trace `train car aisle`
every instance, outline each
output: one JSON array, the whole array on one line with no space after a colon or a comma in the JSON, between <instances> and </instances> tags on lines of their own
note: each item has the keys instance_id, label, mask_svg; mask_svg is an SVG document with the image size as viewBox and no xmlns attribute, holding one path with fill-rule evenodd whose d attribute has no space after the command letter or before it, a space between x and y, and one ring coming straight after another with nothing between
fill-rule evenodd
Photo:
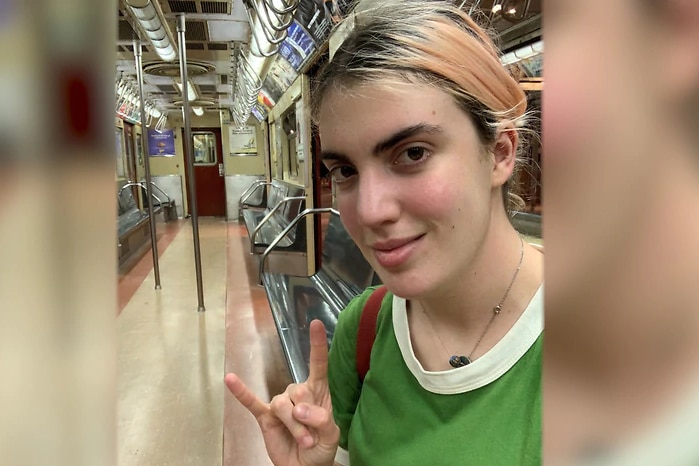
<instances>
[{"instance_id":1,"label":"train car aisle","mask_svg":"<svg viewBox=\"0 0 699 466\"><path fill-rule=\"evenodd\" d=\"M150 253L119 282L120 294L127 288L133 288L135 280L143 281L137 289L128 291L130 298L117 318L118 344L117 427L118 431L118 466L163 465L208 465L263 466L269 464L257 423L226 390L223 381L225 372L236 371L263 399L281 391L291 382L264 290L256 285L254 258L247 253L247 234L243 226L214 219L203 218L199 220L206 313L196 313L197 302L191 224L188 220L177 228L164 229L159 242L162 290L155 292L152 268L144 279L144 263L150 261ZM167 249L160 247L162 242L168 242Z\"/></svg>"},{"instance_id":2,"label":"train car aisle","mask_svg":"<svg viewBox=\"0 0 699 466\"><path fill-rule=\"evenodd\" d=\"M226 339L228 343L226 349L225 372L236 372L259 397L266 401L276 394L282 392L291 381L290 375L264 289L256 284L257 274L257 257L249 254L249 242L247 232L243 225L230 223L228 227L228 287L226 301ZM273 464L268 459L257 422L235 399L229 392L225 389L224 436L223 458L225 466L264 466Z\"/></svg>"}]
</instances>

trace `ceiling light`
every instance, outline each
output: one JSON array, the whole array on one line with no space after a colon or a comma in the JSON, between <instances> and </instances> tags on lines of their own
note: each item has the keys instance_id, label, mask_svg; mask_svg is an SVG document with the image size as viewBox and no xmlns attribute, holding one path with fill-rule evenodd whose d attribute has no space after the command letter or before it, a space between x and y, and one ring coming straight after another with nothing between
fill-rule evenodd
<instances>
[{"instance_id":1,"label":"ceiling light","mask_svg":"<svg viewBox=\"0 0 699 466\"><path fill-rule=\"evenodd\" d=\"M188 79L187 82L187 91L188 101L192 101L196 100L198 96L196 90L192 81ZM180 81L176 79L175 78L174 82L181 94L183 94L183 87Z\"/></svg>"},{"instance_id":2,"label":"ceiling light","mask_svg":"<svg viewBox=\"0 0 699 466\"><path fill-rule=\"evenodd\" d=\"M250 31L249 23L247 20L243 21L219 20L209 20L207 23L209 30L209 37L211 42L247 41L249 37Z\"/></svg>"},{"instance_id":3,"label":"ceiling light","mask_svg":"<svg viewBox=\"0 0 699 466\"><path fill-rule=\"evenodd\" d=\"M128 5L136 18L139 22L143 30L160 58L166 61L173 61L176 57L175 49L171 42L167 29L167 24L162 16L149 0L126 0Z\"/></svg>"},{"instance_id":4,"label":"ceiling light","mask_svg":"<svg viewBox=\"0 0 699 466\"><path fill-rule=\"evenodd\" d=\"M204 109L201 107L198 106L194 106L193 105L192 110L197 116L202 116L204 113Z\"/></svg>"},{"instance_id":5,"label":"ceiling light","mask_svg":"<svg viewBox=\"0 0 699 466\"><path fill-rule=\"evenodd\" d=\"M498 14L502 9L502 5L499 3L494 5L493 5L492 9L492 13L494 14Z\"/></svg>"},{"instance_id":6,"label":"ceiling light","mask_svg":"<svg viewBox=\"0 0 699 466\"><path fill-rule=\"evenodd\" d=\"M516 50L503 55L500 60L503 65L508 65L525 59L530 58L543 53L543 41L539 41L530 45L527 45Z\"/></svg>"}]
</instances>

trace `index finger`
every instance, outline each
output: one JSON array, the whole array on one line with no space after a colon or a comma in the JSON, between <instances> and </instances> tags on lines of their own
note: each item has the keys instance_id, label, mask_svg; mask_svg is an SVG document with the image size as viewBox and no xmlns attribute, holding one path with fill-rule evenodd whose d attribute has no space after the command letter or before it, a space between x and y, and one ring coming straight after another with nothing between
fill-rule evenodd
<instances>
[{"instance_id":1,"label":"index finger","mask_svg":"<svg viewBox=\"0 0 699 466\"><path fill-rule=\"evenodd\" d=\"M316 319L311 322L310 327L310 341L311 345L310 352L309 375L307 382L312 386L319 384L323 384L327 385L328 349L326 330L322 321Z\"/></svg>"},{"instance_id":2,"label":"index finger","mask_svg":"<svg viewBox=\"0 0 699 466\"><path fill-rule=\"evenodd\" d=\"M230 373L224 377L225 383L230 391L238 400L256 419L269 411L269 405L260 400L243 382L236 374Z\"/></svg>"}]
</instances>

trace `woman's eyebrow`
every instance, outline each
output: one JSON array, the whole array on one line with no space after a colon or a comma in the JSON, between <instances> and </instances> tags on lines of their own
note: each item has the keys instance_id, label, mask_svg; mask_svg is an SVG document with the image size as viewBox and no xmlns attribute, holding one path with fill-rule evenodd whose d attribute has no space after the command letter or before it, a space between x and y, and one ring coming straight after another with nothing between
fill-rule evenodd
<instances>
[{"instance_id":1,"label":"woman's eyebrow","mask_svg":"<svg viewBox=\"0 0 699 466\"><path fill-rule=\"evenodd\" d=\"M423 133L433 134L434 133L440 133L443 131L440 126L432 125L425 123L420 123L399 130L383 140L376 144L373 150L373 154L377 156L382 152L398 144L403 140L418 134Z\"/></svg>"},{"instance_id":2,"label":"woman's eyebrow","mask_svg":"<svg viewBox=\"0 0 699 466\"><path fill-rule=\"evenodd\" d=\"M321 162L325 162L331 160L340 161L344 163L348 163L350 162L348 157L342 154L334 152L328 151L321 151L320 158L321 156Z\"/></svg>"},{"instance_id":3,"label":"woman's eyebrow","mask_svg":"<svg viewBox=\"0 0 699 466\"><path fill-rule=\"evenodd\" d=\"M400 129L376 144L372 152L376 157L382 152L393 147L405 139L423 133L433 134L444 132L440 126L424 123L420 123L404 128ZM345 163L349 163L350 159L346 156L340 153L329 151L321 151L321 161L336 160Z\"/></svg>"}]
</instances>

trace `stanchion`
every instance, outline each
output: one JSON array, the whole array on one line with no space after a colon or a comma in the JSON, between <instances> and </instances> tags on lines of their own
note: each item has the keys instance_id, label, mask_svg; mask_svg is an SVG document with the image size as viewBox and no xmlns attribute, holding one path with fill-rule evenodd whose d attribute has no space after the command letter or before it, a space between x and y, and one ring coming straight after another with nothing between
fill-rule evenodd
<instances>
[{"instance_id":1,"label":"stanchion","mask_svg":"<svg viewBox=\"0 0 699 466\"><path fill-rule=\"evenodd\" d=\"M155 290L161 289L157 243L155 218L152 200L152 191L147 132L145 102L143 90L142 49L140 41L135 40L133 44L135 59L140 102L141 138L145 161L146 193L150 227L151 245L153 260L153 266L155 281Z\"/></svg>"},{"instance_id":2,"label":"stanchion","mask_svg":"<svg viewBox=\"0 0 699 466\"><path fill-rule=\"evenodd\" d=\"M199 236L198 213L196 194L196 186L193 159L193 148L190 118L190 109L188 97L188 77L186 53L185 32L185 19L184 15L178 15L177 20L177 26L180 60L180 70L182 86L185 135L184 139L185 149L185 156L189 174L190 210L192 222L194 245L195 264L197 285L198 303L198 311L201 312L205 311L203 291L201 261Z\"/></svg>"}]
</instances>

